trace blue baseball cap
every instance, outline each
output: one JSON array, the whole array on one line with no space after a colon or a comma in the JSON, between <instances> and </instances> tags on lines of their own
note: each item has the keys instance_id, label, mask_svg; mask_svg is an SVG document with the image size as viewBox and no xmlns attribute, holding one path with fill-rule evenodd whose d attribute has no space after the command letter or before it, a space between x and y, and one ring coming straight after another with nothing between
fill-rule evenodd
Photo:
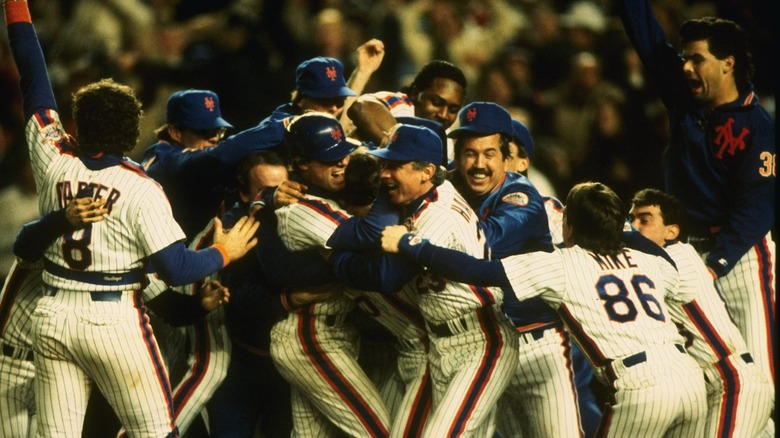
<instances>
[{"instance_id":1,"label":"blue baseball cap","mask_svg":"<svg viewBox=\"0 0 780 438\"><path fill-rule=\"evenodd\" d=\"M441 140L443 145L447 145L447 134L443 125L437 121L414 116L400 116L396 117L396 121L403 124L426 127L438 134ZM443 155L441 163L446 165L447 157Z\"/></svg>"},{"instance_id":2,"label":"blue baseball cap","mask_svg":"<svg viewBox=\"0 0 780 438\"><path fill-rule=\"evenodd\" d=\"M497 104L490 102L474 102L463 107L460 111L458 115L459 126L448 133L448 137L455 138L466 135L482 136L499 133L503 134L510 138L513 136L512 119L508 111Z\"/></svg>"},{"instance_id":3,"label":"blue baseball cap","mask_svg":"<svg viewBox=\"0 0 780 438\"><path fill-rule=\"evenodd\" d=\"M233 126L221 117L221 111L217 94L209 90L202 90L190 89L172 93L168 99L166 109L166 122L169 124L177 124L195 130L206 130L220 128L233 128Z\"/></svg>"},{"instance_id":4,"label":"blue baseball cap","mask_svg":"<svg viewBox=\"0 0 780 438\"><path fill-rule=\"evenodd\" d=\"M388 161L397 161L401 162L420 161L432 163L438 166L442 163L443 151L443 145L440 136L430 129L426 127L401 124L391 133L389 143L383 148L367 151L367 153Z\"/></svg>"},{"instance_id":5,"label":"blue baseball cap","mask_svg":"<svg viewBox=\"0 0 780 438\"><path fill-rule=\"evenodd\" d=\"M339 97L355 96L357 94L347 87L343 72L343 66L341 62L335 58L325 57L316 57L300 63L296 70L296 79L295 83L297 91L307 96L314 98L325 99Z\"/></svg>"},{"instance_id":6,"label":"blue baseball cap","mask_svg":"<svg viewBox=\"0 0 780 438\"><path fill-rule=\"evenodd\" d=\"M532 137L528 128L525 124L515 119L512 119L513 134L512 139L515 142L521 145L525 150L528 157L532 156L534 149L534 145Z\"/></svg>"},{"instance_id":7,"label":"blue baseball cap","mask_svg":"<svg viewBox=\"0 0 780 438\"><path fill-rule=\"evenodd\" d=\"M340 160L355 150L358 146L348 140L338 119L326 113L310 112L297 117L288 125L285 141L290 152L294 156L300 156L320 162L331 162Z\"/></svg>"}]
</instances>

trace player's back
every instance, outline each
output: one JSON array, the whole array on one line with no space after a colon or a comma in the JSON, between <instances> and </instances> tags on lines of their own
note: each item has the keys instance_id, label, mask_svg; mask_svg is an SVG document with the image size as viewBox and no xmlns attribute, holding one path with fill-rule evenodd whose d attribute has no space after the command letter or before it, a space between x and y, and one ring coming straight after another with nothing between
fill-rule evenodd
<instances>
[{"instance_id":1,"label":"player's back","mask_svg":"<svg viewBox=\"0 0 780 438\"><path fill-rule=\"evenodd\" d=\"M586 352L597 366L605 365L610 359L625 357L658 345L680 343L681 339L668 314L664 299L667 294L675 294L678 280L676 270L663 259L626 248L613 256L592 253L577 246L560 250L565 274L565 286L559 313Z\"/></svg>"},{"instance_id":2,"label":"player's back","mask_svg":"<svg viewBox=\"0 0 780 438\"><path fill-rule=\"evenodd\" d=\"M457 250L478 258L483 258L485 254L486 242L479 228L477 216L465 200L455 189L450 182L446 181L429 193L428 198L419 208L408 225L412 226L421 238L425 238L437 245ZM416 284L420 297L420 308L427 321L438 323L455 318L481 307L503 303L503 293L500 288L490 288L449 281L422 273Z\"/></svg>"},{"instance_id":3,"label":"player's back","mask_svg":"<svg viewBox=\"0 0 780 438\"><path fill-rule=\"evenodd\" d=\"M83 160L63 153L53 161L43 181L39 196L39 203L42 214L64 208L82 189L91 188L93 197L106 200L109 213L105 220L61 236L45 251L46 265L44 276L46 283L58 288L97 291L128 290L128 286L139 289L143 280L134 281L135 276L131 275L125 281L115 278L125 273L143 271L146 257L185 237L182 230L173 219L169 204L160 186L145 174L136 164L124 159L104 157L87 166ZM81 281L76 278L83 272L98 273L102 276L94 281Z\"/></svg>"}]
</instances>

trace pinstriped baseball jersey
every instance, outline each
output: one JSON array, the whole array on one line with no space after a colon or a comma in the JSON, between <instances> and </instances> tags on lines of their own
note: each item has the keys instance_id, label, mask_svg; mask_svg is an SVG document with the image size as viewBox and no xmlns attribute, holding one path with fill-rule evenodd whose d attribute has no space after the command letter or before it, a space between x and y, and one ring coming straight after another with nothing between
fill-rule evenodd
<instances>
[{"instance_id":1,"label":"pinstriped baseball jersey","mask_svg":"<svg viewBox=\"0 0 780 438\"><path fill-rule=\"evenodd\" d=\"M174 415L181 434L185 433L193 421L200 413L226 376L232 348L227 328L225 326L225 310L223 306L212 311L202 320L186 328L190 346L190 355L188 359L189 368L173 390ZM189 248L195 250L202 249L212 244L215 225L212 219L202 231L193 238ZM198 295L203 284L218 275L213 275L201 282L182 288L181 292Z\"/></svg>"},{"instance_id":2,"label":"pinstriped baseball jersey","mask_svg":"<svg viewBox=\"0 0 780 438\"><path fill-rule=\"evenodd\" d=\"M674 260L680 276L680 288L690 290L695 296L695 301L685 306L670 306L670 313L674 320L679 323L693 336L693 340L686 345L686 350L701 364L712 364L733 353L741 354L747 352L747 346L738 329L734 324L722 299L715 288L712 278L695 249L689 244L679 242L666 246L665 250Z\"/></svg>"},{"instance_id":3,"label":"pinstriped baseball jersey","mask_svg":"<svg viewBox=\"0 0 780 438\"><path fill-rule=\"evenodd\" d=\"M553 244L555 245L563 243L563 205L557 198L551 197L544 197L544 204L548 220L549 229Z\"/></svg>"},{"instance_id":4,"label":"pinstriped baseball jersey","mask_svg":"<svg viewBox=\"0 0 780 438\"><path fill-rule=\"evenodd\" d=\"M404 93L398 92L380 91L372 94L371 95L388 108L394 117L411 117L415 116L415 110L414 105L410 98Z\"/></svg>"},{"instance_id":5,"label":"pinstriped baseball jersey","mask_svg":"<svg viewBox=\"0 0 780 438\"><path fill-rule=\"evenodd\" d=\"M681 338L667 314L664 296L680 301L690 301L691 296L677 292L678 275L672 266L656 257L625 248L615 257L594 254L577 246L548 253L537 253L508 257L500 261L519 300L539 295L557 310L594 365L600 367L608 364L610 360L627 356L646 350L650 346L680 342Z\"/></svg>"},{"instance_id":6,"label":"pinstriped baseball jersey","mask_svg":"<svg viewBox=\"0 0 780 438\"><path fill-rule=\"evenodd\" d=\"M281 208L276 211L278 233L285 246L292 251L299 251L316 248L327 248L327 242L330 236L342 221L350 217L348 213L342 209L335 200L316 196L312 194L306 194L298 203L289 205ZM354 308L354 302L343 294L328 301L307 306L310 314L323 314L346 313Z\"/></svg>"},{"instance_id":7,"label":"pinstriped baseball jersey","mask_svg":"<svg viewBox=\"0 0 780 438\"><path fill-rule=\"evenodd\" d=\"M706 436L728 437L735 436L758 436L764 429L769 418L774 392L770 382L760 371L748 353L747 345L728 312L725 304L715 287L711 275L695 249L689 244L676 242L665 247L666 251L674 260L680 275L680 288L692 290L696 297L689 304L670 303L669 310L672 317L690 338L686 350L701 366L707 378L708 398L708 419Z\"/></svg>"},{"instance_id":8,"label":"pinstriped baseball jersey","mask_svg":"<svg viewBox=\"0 0 780 438\"><path fill-rule=\"evenodd\" d=\"M326 429L335 434L334 425L351 436L387 436L390 421L387 409L378 391L357 362L358 337L354 328L344 321L346 314L354 308L355 302L344 293L325 302L310 304L294 312L274 326L271 333L271 355L278 370L292 386L292 404L294 433L309 436L324 434ZM315 195L322 190L314 187L297 203L276 210L278 235L288 250L295 251L327 247L327 242L333 232L349 215L332 199Z\"/></svg>"},{"instance_id":9,"label":"pinstriped baseball jersey","mask_svg":"<svg viewBox=\"0 0 780 438\"><path fill-rule=\"evenodd\" d=\"M425 338L427 335L423 319L417 304L417 298L413 288L409 284L397 293L389 294L383 294L376 292L368 292L351 289L346 289L345 294L352 298L358 307L400 339L414 339Z\"/></svg>"},{"instance_id":10,"label":"pinstriped baseball jersey","mask_svg":"<svg viewBox=\"0 0 780 438\"><path fill-rule=\"evenodd\" d=\"M84 163L89 159L80 159L68 152L66 139L57 112L45 109L36 112L27 124L26 132L36 183L39 188L39 207L43 214L65 207L81 188L92 185L95 191L95 197L105 199L110 213L105 220L60 237L45 253L45 257L56 265L73 271L102 272L108 274L143 268L146 257L184 238L184 234L172 216L170 206L160 186L150 178L136 165L128 160L120 160L119 164L93 170ZM46 270L43 277L47 284L67 290L100 291L116 291L142 288L141 281L132 284L98 285L66 279L51 273ZM95 157L99 160L109 157Z\"/></svg>"},{"instance_id":11,"label":"pinstriped baseball jersey","mask_svg":"<svg viewBox=\"0 0 780 438\"><path fill-rule=\"evenodd\" d=\"M406 220L407 227L437 245L457 250L479 258L485 257L485 241L479 229L477 216L448 180L432 190L414 214ZM429 324L439 324L483 307L502 303L503 293L499 288L490 288L447 281L435 276L424 273L415 280L422 314Z\"/></svg>"},{"instance_id":12,"label":"pinstriped baseball jersey","mask_svg":"<svg viewBox=\"0 0 780 438\"><path fill-rule=\"evenodd\" d=\"M31 317L43 286L43 281L41 277L43 267L41 262L32 265L15 261L7 277L0 296L0 337L3 342L8 342L14 345L28 347L32 345L31 332L32 322Z\"/></svg>"},{"instance_id":13,"label":"pinstriped baseball jersey","mask_svg":"<svg viewBox=\"0 0 780 438\"><path fill-rule=\"evenodd\" d=\"M31 336L32 323L31 316L43 286L42 275L42 264L38 263L31 266L23 266L16 260L12 265L0 294L0 359L0 419L0 437L27 437L31 417L36 413L34 390L35 366L29 355L32 351Z\"/></svg>"}]
</instances>

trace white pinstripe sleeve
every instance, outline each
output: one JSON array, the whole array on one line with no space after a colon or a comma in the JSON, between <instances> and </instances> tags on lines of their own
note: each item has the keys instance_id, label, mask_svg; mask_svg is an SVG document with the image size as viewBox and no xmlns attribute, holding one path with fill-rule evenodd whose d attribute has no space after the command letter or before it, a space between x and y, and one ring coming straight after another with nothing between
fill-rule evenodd
<instances>
[{"instance_id":1,"label":"white pinstripe sleeve","mask_svg":"<svg viewBox=\"0 0 780 438\"><path fill-rule=\"evenodd\" d=\"M178 223L174 220L170 205L162 190L155 183L150 185L144 197L144 202L140 203L136 220L137 239L141 247L149 254L153 254L170 245L185 238L184 233Z\"/></svg>"},{"instance_id":2,"label":"white pinstripe sleeve","mask_svg":"<svg viewBox=\"0 0 780 438\"><path fill-rule=\"evenodd\" d=\"M62 127L58 113L52 110L38 110L28 121L25 131L25 136L30 153L31 163L37 188L43 187L43 182L49 168L52 163L61 153L60 145L65 140L66 136Z\"/></svg>"},{"instance_id":3,"label":"white pinstripe sleeve","mask_svg":"<svg viewBox=\"0 0 780 438\"><path fill-rule=\"evenodd\" d=\"M680 281L681 279L678 270L680 267L675 268L669 264L666 260L661 257L656 257L663 278L665 294L665 299L682 303L688 303L696 297L697 291L688 287L681 287ZM674 263L678 263L676 259Z\"/></svg>"},{"instance_id":4,"label":"white pinstripe sleeve","mask_svg":"<svg viewBox=\"0 0 780 438\"><path fill-rule=\"evenodd\" d=\"M289 251L298 251L315 248L327 248L326 242L341 222L349 217L347 213L337 208L330 203L318 200L309 199L305 202L301 202L278 209L276 213L278 223L277 228L280 237Z\"/></svg>"},{"instance_id":5,"label":"white pinstripe sleeve","mask_svg":"<svg viewBox=\"0 0 780 438\"><path fill-rule=\"evenodd\" d=\"M557 250L551 253L539 252L511 256L501 260L506 275L518 300L522 300L541 295L547 302L555 307L560 303L565 286L565 274L560 251Z\"/></svg>"}]
</instances>

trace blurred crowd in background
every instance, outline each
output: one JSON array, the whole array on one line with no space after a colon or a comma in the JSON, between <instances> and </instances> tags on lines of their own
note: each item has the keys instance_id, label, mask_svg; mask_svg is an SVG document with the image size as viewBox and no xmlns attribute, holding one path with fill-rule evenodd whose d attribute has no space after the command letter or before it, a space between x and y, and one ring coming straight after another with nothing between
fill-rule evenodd
<instances>
[{"instance_id":1,"label":"blurred crowd in background","mask_svg":"<svg viewBox=\"0 0 780 438\"><path fill-rule=\"evenodd\" d=\"M154 129L164 123L166 99L172 91L189 88L211 89L220 96L223 115L238 131L255 125L278 105L288 102L294 86L294 68L305 59L320 55L338 58L345 64L345 77L354 69L354 49L372 37L383 41L386 52L384 62L364 91L399 90L431 59L447 59L463 69L468 81L466 101L493 101L527 124L536 142L531 164L551 182L547 195L565 194L574 183L586 180L602 181L625 199L638 188L662 186L661 157L667 138L665 110L644 77L643 68L607 0L68 0L30 0L30 8L45 53L61 116L70 133L70 95L83 85L108 76L134 87L145 107L140 145L129 156L138 160L144 148L155 141ZM13 260L10 247L22 224L38 217L37 197L29 168L18 79L3 29L0 33L0 278L4 277ZM774 117L774 23L767 0L656 0L652 3L670 41L675 41L679 24L690 18L713 14L739 22L749 34L756 69L754 84L763 104Z\"/></svg>"}]
</instances>

